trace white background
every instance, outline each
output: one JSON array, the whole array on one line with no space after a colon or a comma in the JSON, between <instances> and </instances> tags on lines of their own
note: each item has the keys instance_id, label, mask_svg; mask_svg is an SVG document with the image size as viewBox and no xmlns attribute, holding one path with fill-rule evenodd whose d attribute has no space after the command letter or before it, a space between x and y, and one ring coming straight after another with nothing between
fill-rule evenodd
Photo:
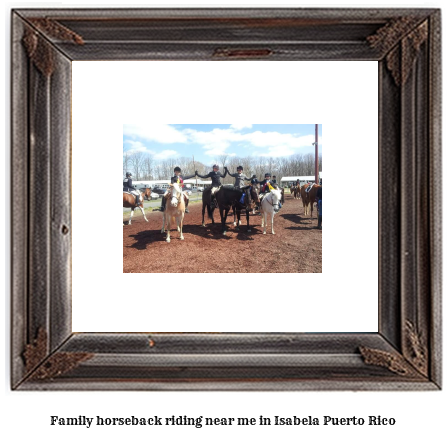
<instances>
[{"instance_id":1,"label":"white background","mask_svg":"<svg viewBox=\"0 0 447 438\"><path fill-rule=\"evenodd\" d=\"M445 391L404 393L400 392L346 392L328 393L324 392L308 393L303 392L235 393L204 392L198 393L140 393L130 392L122 393L106 392L82 393L70 392L32 393L10 392L9 387L9 350L10 328L9 303L9 221L7 212L1 229L6 237L5 262L2 266L2 276L5 280L5 305L2 312L4 335L2 339L2 374L3 388L1 400L1 419L0 426L3 436L20 436L29 435L51 437L82 437L86 436L97 437L104 436L113 437L126 435L138 437L154 436L158 437L171 436L175 433L188 437L203 436L264 436L343 437L396 437L445 436L447 429L444 419L447 400ZM121 416L180 415L226 417L257 417L261 415L304 416L310 415L321 417L325 415L350 417L354 415L358 416L379 415L396 418L396 426L387 428L379 427L297 427L268 428L254 427L249 429L233 428L198 429L190 428L173 429L167 428L160 429L130 428L87 429L83 427L66 428L50 426L50 415L74 417L79 415L116 417ZM6 54L9 50L9 8L14 7L73 6L73 3L15 3L6 3L3 17ZM442 7L440 2L422 3L396 1L392 4L382 1L373 5L357 1L356 6L363 3L367 6L419 6ZM3 130L6 134L5 142L8 146L9 124L8 117L9 105L8 91L5 95L5 116L1 120ZM5 149L5 199L9 200L9 152ZM9 90L8 57L7 53L2 64L5 90ZM261 5L260 1L252 3L245 1L246 5ZM329 6L337 4L327 2L318 6ZM296 3L283 6L307 6ZM151 1L145 1L144 5L150 5Z\"/></svg>"},{"instance_id":2,"label":"white background","mask_svg":"<svg viewBox=\"0 0 447 438\"><path fill-rule=\"evenodd\" d=\"M106 331L304 332L377 332L378 295L378 189L378 62L186 62L100 62L73 62L73 153L73 331ZM323 234L323 274L204 274L122 274L122 211L121 207L122 139L123 123L152 124L164 123L318 123L322 125L325 190L325 226ZM85 205L86 181L96 182L93 187L108 187L110 191L104 209L90 209ZM101 183L88 169L107 169L109 181ZM186 233L184 242L174 238L169 245L176 246L180 254L189 241ZM277 235L256 236L270 243L281 239L281 230L277 228ZM351 193L353 184L362 184L361 196L342 194ZM160 215L148 215L149 221L158 220L161 229ZM260 252L255 256L260 260L264 255Z\"/></svg>"}]
</instances>

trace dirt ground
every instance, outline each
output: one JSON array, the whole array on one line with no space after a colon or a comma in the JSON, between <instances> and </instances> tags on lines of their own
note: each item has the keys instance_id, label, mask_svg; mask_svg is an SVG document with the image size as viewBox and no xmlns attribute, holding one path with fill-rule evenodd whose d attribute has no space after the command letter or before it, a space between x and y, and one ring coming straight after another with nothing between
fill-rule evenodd
<instances>
[{"instance_id":1,"label":"dirt ground","mask_svg":"<svg viewBox=\"0 0 447 438\"><path fill-rule=\"evenodd\" d=\"M185 240L181 241L173 224L170 243L165 242L166 234L161 234L162 220L162 212L146 213L149 222L144 221L141 213L135 212L131 226L124 219L123 236L123 273L168 272L168 267L172 273L172 259L175 258L179 267L178 272L220 273L254 273L258 272L293 273L322 273L322 230L316 229L317 219L315 207L312 218L304 216L301 199L295 199L286 193L284 205L279 213L275 215L274 227L275 235L271 235L271 227L267 225L267 235L262 235L261 216L250 216L251 233L247 233L245 214L241 216L242 224L239 231L234 229L231 210L227 219L227 233L224 237L221 232L220 215L218 209L214 213L215 224L213 226L205 213L206 228L201 227L202 203L198 203L189 205L190 214L185 214L183 230Z\"/></svg>"}]
</instances>

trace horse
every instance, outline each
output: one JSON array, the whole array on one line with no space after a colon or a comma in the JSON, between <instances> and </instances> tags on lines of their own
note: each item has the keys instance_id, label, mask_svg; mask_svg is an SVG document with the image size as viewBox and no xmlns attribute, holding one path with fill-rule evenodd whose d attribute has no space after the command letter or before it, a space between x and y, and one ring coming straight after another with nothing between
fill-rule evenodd
<instances>
[{"instance_id":1,"label":"horse","mask_svg":"<svg viewBox=\"0 0 447 438\"><path fill-rule=\"evenodd\" d=\"M280 188L281 196L281 203L283 204L285 203L284 192L284 188Z\"/></svg>"},{"instance_id":2,"label":"horse","mask_svg":"<svg viewBox=\"0 0 447 438\"><path fill-rule=\"evenodd\" d=\"M250 210L254 212L254 206L260 204L259 198L256 187L257 186L251 185L243 188L246 189L246 194L244 202L244 207L238 202L233 203L233 216L234 220L233 224L236 230L239 230L239 225L241 225L241 219L240 221L241 213L242 209L245 208L246 212L247 224L247 228L248 226L247 232L251 232L251 229L249 225L249 214Z\"/></svg>"},{"instance_id":3,"label":"horse","mask_svg":"<svg viewBox=\"0 0 447 438\"><path fill-rule=\"evenodd\" d=\"M308 216L309 212L309 206L310 208L310 215L312 218L313 212L313 205L316 201L316 195L317 189L321 186L317 184L313 185L309 192L306 191L310 184L306 184L301 187L301 196L304 209L304 215Z\"/></svg>"},{"instance_id":4,"label":"horse","mask_svg":"<svg viewBox=\"0 0 447 438\"><path fill-rule=\"evenodd\" d=\"M274 216L279 210L279 204L281 197L281 191L278 189L274 189L269 192L262 198L260 210L261 210L261 227L263 227L263 234L266 234L266 230L268 214L272 215L271 216L271 220L272 234L276 234L275 233L273 228Z\"/></svg>"},{"instance_id":5,"label":"horse","mask_svg":"<svg viewBox=\"0 0 447 438\"><path fill-rule=\"evenodd\" d=\"M292 196L296 199L299 197L300 193L300 187L298 186L293 186L290 188L290 192Z\"/></svg>"},{"instance_id":6,"label":"horse","mask_svg":"<svg viewBox=\"0 0 447 438\"><path fill-rule=\"evenodd\" d=\"M221 229L223 235L226 235L226 221L228 213L231 207L235 204L236 210L239 210L239 218L241 207L239 201L241 197L241 191L236 188L232 187L227 187L221 186L219 190L215 193L215 197L219 208L221 219L222 228ZM251 195L251 189L246 194L244 202L244 206L246 210L247 226L249 232L251 232L249 221L249 212L253 207L253 201Z\"/></svg>"},{"instance_id":7,"label":"horse","mask_svg":"<svg viewBox=\"0 0 447 438\"><path fill-rule=\"evenodd\" d=\"M152 192L151 188L145 188L144 192L143 193L143 198L149 200L150 200L151 196L151 192Z\"/></svg>"},{"instance_id":8,"label":"horse","mask_svg":"<svg viewBox=\"0 0 447 438\"><path fill-rule=\"evenodd\" d=\"M143 195L139 193L138 197L135 196L130 193L124 192L123 193L123 207L126 208L131 208L131 215L128 224L131 225L131 221L134 213L134 209L139 207L144 217L145 221L149 221L148 220L145 215L144 208L143 199Z\"/></svg>"},{"instance_id":9,"label":"horse","mask_svg":"<svg viewBox=\"0 0 447 438\"><path fill-rule=\"evenodd\" d=\"M185 240L182 232L183 222L185 211L185 202L181 187L178 183L171 184L171 192L167 200L166 205L163 216L163 223L161 233L165 232L165 224L167 225L166 230L167 233L166 242L170 243L170 234L171 222L174 217L176 219L177 229L180 233L180 240Z\"/></svg>"}]
</instances>

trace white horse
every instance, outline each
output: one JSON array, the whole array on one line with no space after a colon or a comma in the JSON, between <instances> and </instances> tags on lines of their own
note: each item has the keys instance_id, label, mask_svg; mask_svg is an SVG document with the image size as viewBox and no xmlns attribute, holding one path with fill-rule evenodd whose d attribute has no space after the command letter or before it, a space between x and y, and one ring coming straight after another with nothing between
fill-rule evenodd
<instances>
[{"instance_id":1,"label":"white horse","mask_svg":"<svg viewBox=\"0 0 447 438\"><path fill-rule=\"evenodd\" d=\"M261 214L261 227L263 227L263 234L266 234L267 218L270 213L271 216L271 224L272 234L275 234L273 227L274 220L274 216L279 210L279 203L281 199L281 190L272 190L262 198L260 210Z\"/></svg>"},{"instance_id":2,"label":"white horse","mask_svg":"<svg viewBox=\"0 0 447 438\"><path fill-rule=\"evenodd\" d=\"M167 225L166 229L167 235L166 242L170 242L170 234L171 222L174 217L176 219L177 229L180 233L180 240L184 240L182 230L185 211L185 202L181 187L177 183L173 183L171 187L170 199L168 199L166 203L166 207L164 211L163 220L163 224L161 232L165 232L165 224Z\"/></svg>"}]
</instances>

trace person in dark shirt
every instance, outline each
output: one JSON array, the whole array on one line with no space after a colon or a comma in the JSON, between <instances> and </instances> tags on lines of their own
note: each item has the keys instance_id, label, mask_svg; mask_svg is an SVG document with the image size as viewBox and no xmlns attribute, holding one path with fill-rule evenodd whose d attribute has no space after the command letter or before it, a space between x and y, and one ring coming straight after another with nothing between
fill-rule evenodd
<instances>
[{"instance_id":1,"label":"person in dark shirt","mask_svg":"<svg viewBox=\"0 0 447 438\"><path fill-rule=\"evenodd\" d=\"M134 188L132 181L132 175L130 172L126 172L126 176L123 181L123 191L129 193L133 195L138 199L139 195L140 197L140 192Z\"/></svg>"},{"instance_id":2,"label":"person in dark shirt","mask_svg":"<svg viewBox=\"0 0 447 438\"><path fill-rule=\"evenodd\" d=\"M214 165L213 166L213 171L208 173L207 175L201 175L196 171L196 175L201 178L211 178L211 187L204 190L207 190L205 191L211 190L211 201L215 203L215 199L214 195L216 191L220 188L222 184L221 182L221 178L225 178L227 174L227 169L222 176L219 170L219 166L216 164Z\"/></svg>"},{"instance_id":3,"label":"person in dark shirt","mask_svg":"<svg viewBox=\"0 0 447 438\"><path fill-rule=\"evenodd\" d=\"M219 166L216 164L214 165L213 166L213 171L210 172L206 175L201 175L196 171L195 175L196 175L201 178L211 178L211 188L218 189L222 184L220 178L225 178L228 172L227 173L227 169L222 176L219 170ZM211 192L213 193L217 190L215 190Z\"/></svg>"},{"instance_id":4,"label":"person in dark shirt","mask_svg":"<svg viewBox=\"0 0 447 438\"><path fill-rule=\"evenodd\" d=\"M270 186L272 183L271 179L270 181L271 175L270 173L266 173L265 175L265 179L262 181L260 183L261 190L260 191L262 194L270 192L269 184Z\"/></svg>"},{"instance_id":5,"label":"person in dark shirt","mask_svg":"<svg viewBox=\"0 0 447 438\"><path fill-rule=\"evenodd\" d=\"M177 166L177 167L174 168L174 175L171 179L171 184L178 183L181 188L185 187L184 186L183 181L192 178L196 175L195 174L187 176L182 176L181 173L181 168ZM169 192L169 190L167 190L163 196L162 200L162 204L160 210L164 211L166 204L166 198ZM185 198L185 213L189 213L188 205L189 203L189 199L185 192L183 194Z\"/></svg>"},{"instance_id":6,"label":"person in dark shirt","mask_svg":"<svg viewBox=\"0 0 447 438\"><path fill-rule=\"evenodd\" d=\"M272 180L271 182L274 184L277 184L276 176L274 176L273 175Z\"/></svg>"},{"instance_id":7,"label":"person in dark shirt","mask_svg":"<svg viewBox=\"0 0 447 438\"><path fill-rule=\"evenodd\" d=\"M272 181L270 180L271 176L270 172L265 174L265 178L264 180L260 182L261 190L261 195L262 195L271 191L270 187L274 187L272 185ZM280 201L279 202L278 204L279 208L282 208L282 205ZM274 188L277 188L277 185L275 184Z\"/></svg>"},{"instance_id":8,"label":"person in dark shirt","mask_svg":"<svg viewBox=\"0 0 447 438\"><path fill-rule=\"evenodd\" d=\"M128 173L127 171L125 179L123 181L123 191L128 192L130 192L134 190L134 188L132 184L132 175L129 171Z\"/></svg>"},{"instance_id":9,"label":"person in dark shirt","mask_svg":"<svg viewBox=\"0 0 447 438\"><path fill-rule=\"evenodd\" d=\"M227 167L225 167L225 171L229 174L228 175L235 178L234 187L240 191L241 193L241 197L239 201L242 204L244 204L245 192L244 194L243 188L246 186L245 181L250 181L251 179L246 176L246 175L242 173L243 169L243 167L238 165L237 169L237 173L232 174L228 171Z\"/></svg>"},{"instance_id":10,"label":"person in dark shirt","mask_svg":"<svg viewBox=\"0 0 447 438\"><path fill-rule=\"evenodd\" d=\"M321 186L317 188L316 197L318 213L318 223L317 227L318 229L322 229L322 186Z\"/></svg>"}]
</instances>

